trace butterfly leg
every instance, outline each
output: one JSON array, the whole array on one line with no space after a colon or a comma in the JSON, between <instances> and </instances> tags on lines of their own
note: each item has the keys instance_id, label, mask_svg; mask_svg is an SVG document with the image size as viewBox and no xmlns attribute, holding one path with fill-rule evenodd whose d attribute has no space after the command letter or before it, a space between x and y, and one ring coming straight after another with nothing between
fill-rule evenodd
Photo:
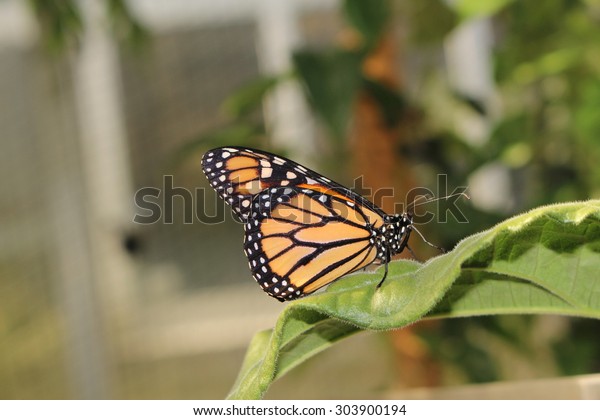
<instances>
[{"instance_id":1,"label":"butterfly leg","mask_svg":"<svg viewBox=\"0 0 600 420\"><path fill-rule=\"evenodd\" d=\"M384 275L381 281L378 283L377 288L380 288L384 282L387 276L388 272L388 263L386 260L385 266L385 270Z\"/></svg>"},{"instance_id":2,"label":"butterfly leg","mask_svg":"<svg viewBox=\"0 0 600 420\"><path fill-rule=\"evenodd\" d=\"M388 264L391 258L391 257L388 251L386 258L385 264L385 268L384 275L381 281L378 283L377 288L380 288L384 282L387 276L388 272Z\"/></svg>"}]
</instances>

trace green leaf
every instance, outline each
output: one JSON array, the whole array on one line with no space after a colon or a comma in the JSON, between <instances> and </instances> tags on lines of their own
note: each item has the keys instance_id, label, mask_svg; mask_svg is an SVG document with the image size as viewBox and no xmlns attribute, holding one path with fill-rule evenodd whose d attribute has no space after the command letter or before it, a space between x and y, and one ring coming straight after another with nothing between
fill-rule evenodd
<instances>
[{"instance_id":1,"label":"green leaf","mask_svg":"<svg viewBox=\"0 0 600 420\"><path fill-rule=\"evenodd\" d=\"M71 0L29 0L28 3L32 8L37 20L43 35L41 38L46 47L53 53L62 52L69 45L76 45L79 41L83 32L83 20L78 2Z\"/></svg>"},{"instance_id":2,"label":"green leaf","mask_svg":"<svg viewBox=\"0 0 600 420\"><path fill-rule=\"evenodd\" d=\"M412 25L408 25L407 32L407 40L406 45L412 45L413 47L438 45L444 42L444 40L459 22L459 16L447 0L420 0L409 2L396 2L395 6L399 8L399 12L404 22L418 22L418 24Z\"/></svg>"},{"instance_id":3,"label":"green leaf","mask_svg":"<svg viewBox=\"0 0 600 420\"><path fill-rule=\"evenodd\" d=\"M172 168L179 165L199 150L204 151L210 148L226 145L247 146L256 146L258 140L264 137L264 127L260 124L256 124L243 122L239 122L218 128L210 132L194 138L186 142L172 154L167 165Z\"/></svg>"},{"instance_id":4,"label":"green leaf","mask_svg":"<svg viewBox=\"0 0 600 420\"><path fill-rule=\"evenodd\" d=\"M584 202L568 203L542 207L507 220L488 230L463 239L452 251L421 264L414 261L402 260L390 264L388 278L380 289L375 288L383 272L353 274L330 286L325 292L290 303L283 311L273 331L259 333L251 343L241 372L229 398L253 399L262 397L272 382L295 366L341 339L363 329L383 330L401 328L422 318L427 314L431 317L452 317L496 314L551 313L600 319L600 279L597 273L600 266L600 199Z\"/></svg>"},{"instance_id":5,"label":"green leaf","mask_svg":"<svg viewBox=\"0 0 600 420\"><path fill-rule=\"evenodd\" d=\"M362 57L360 53L337 50L327 53L323 53L305 50L294 52L293 58L296 73L302 84L313 109L330 131L336 141L342 143L346 137L346 132L350 119L354 99L359 88L361 79L361 65Z\"/></svg>"},{"instance_id":6,"label":"green leaf","mask_svg":"<svg viewBox=\"0 0 600 420\"><path fill-rule=\"evenodd\" d=\"M488 0L484 1L478 0L458 0L455 5L455 8L458 14L465 20L481 17L485 17L493 15L516 0Z\"/></svg>"},{"instance_id":7,"label":"green leaf","mask_svg":"<svg viewBox=\"0 0 600 420\"><path fill-rule=\"evenodd\" d=\"M398 91L378 81L365 77L363 79L363 85L366 91L375 101L380 111L383 120L388 127L394 127L399 123L403 113L407 107L407 102L403 95Z\"/></svg>"},{"instance_id":8,"label":"green leaf","mask_svg":"<svg viewBox=\"0 0 600 420\"><path fill-rule=\"evenodd\" d=\"M228 115L234 118L238 118L243 117L262 106L262 102L265 96L283 80L286 76L265 76L257 79L235 91L232 95L227 98L223 104L223 108Z\"/></svg>"},{"instance_id":9,"label":"green leaf","mask_svg":"<svg viewBox=\"0 0 600 420\"><path fill-rule=\"evenodd\" d=\"M124 40L128 40L131 47L138 48L146 45L150 39L150 34L146 27L136 18L130 7L129 3L125 0L106 0L106 6L108 14L113 27L113 33L122 36Z\"/></svg>"},{"instance_id":10,"label":"green leaf","mask_svg":"<svg viewBox=\"0 0 600 420\"><path fill-rule=\"evenodd\" d=\"M578 65L581 61L582 54L583 50L577 46L552 51L535 59L521 64L515 67L512 73L512 80L517 84L523 85L530 84L550 76L563 74L568 70Z\"/></svg>"},{"instance_id":11,"label":"green leaf","mask_svg":"<svg viewBox=\"0 0 600 420\"><path fill-rule=\"evenodd\" d=\"M366 49L368 50L374 47L377 43L390 17L391 11L389 5L388 0L371 0L367 1L361 0L344 0L343 9L348 21L362 36L364 40Z\"/></svg>"}]
</instances>

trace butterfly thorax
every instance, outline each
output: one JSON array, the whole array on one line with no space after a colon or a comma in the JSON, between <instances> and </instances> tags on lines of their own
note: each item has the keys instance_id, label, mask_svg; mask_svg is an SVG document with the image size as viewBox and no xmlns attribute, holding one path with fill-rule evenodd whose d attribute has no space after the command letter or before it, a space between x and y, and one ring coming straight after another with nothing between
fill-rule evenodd
<instances>
[{"instance_id":1,"label":"butterfly thorax","mask_svg":"<svg viewBox=\"0 0 600 420\"><path fill-rule=\"evenodd\" d=\"M384 224L379 228L373 229L374 240L377 248L377 259L382 263L390 261L391 257L403 251L407 244L412 228L413 221L412 214L404 213L405 214L386 215L384 218Z\"/></svg>"}]
</instances>

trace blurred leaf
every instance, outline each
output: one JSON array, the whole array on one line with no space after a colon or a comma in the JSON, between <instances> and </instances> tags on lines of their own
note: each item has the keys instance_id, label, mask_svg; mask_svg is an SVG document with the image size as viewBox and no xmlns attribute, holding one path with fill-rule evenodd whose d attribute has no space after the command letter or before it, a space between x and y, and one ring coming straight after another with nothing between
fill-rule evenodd
<instances>
[{"instance_id":1,"label":"blurred leaf","mask_svg":"<svg viewBox=\"0 0 600 420\"><path fill-rule=\"evenodd\" d=\"M33 10L41 29L43 41L51 52L57 52L63 50L70 43L78 43L83 31L83 23L81 13L76 1L70 0L29 0L29 3Z\"/></svg>"},{"instance_id":2,"label":"blurred leaf","mask_svg":"<svg viewBox=\"0 0 600 420\"><path fill-rule=\"evenodd\" d=\"M536 81L542 78L562 73L568 69L578 64L581 54L581 49L574 47L549 52L532 61L526 62L514 68L512 76L515 83L522 84L528 84Z\"/></svg>"},{"instance_id":3,"label":"blurred leaf","mask_svg":"<svg viewBox=\"0 0 600 420\"><path fill-rule=\"evenodd\" d=\"M322 120L338 143L344 142L356 94L360 86L361 76L361 65L362 57L360 53L337 50L327 53L321 53L305 50L301 50L294 53L293 58L297 76L304 86L308 99L312 106L314 111Z\"/></svg>"},{"instance_id":4,"label":"blurred leaf","mask_svg":"<svg viewBox=\"0 0 600 420\"><path fill-rule=\"evenodd\" d=\"M241 122L240 122L213 130L207 134L198 137L192 140L187 142L174 154L169 166L176 166L189 157L197 150L204 150L225 145L248 146L255 146L257 142L257 138L264 136L264 127L260 124L254 124Z\"/></svg>"},{"instance_id":5,"label":"blurred leaf","mask_svg":"<svg viewBox=\"0 0 600 420\"><path fill-rule=\"evenodd\" d=\"M51 52L61 52L71 44L76 45L80 40L85 28L81 10L78 1L70 0L28 0L40 25L43 41ZM107 12L114 34L119 35L134 46L141 46L148 38L148 32L131 12L126 0L104 0Z\"/></svg>"},{"instance_id":6,"label":"blurred leaf","mask_svg":"<svg viewBox=\"0 0 600 420\"><path fill-rule=\"evenodd\" d=\"M222 107L228 115L234 118L241 118L261 107L265 96L283 80L287 77L285 76L264 76L258 78L236 90L233 94L226 99Z\"/></svg>"},{"instance_id":7,"label":"blurred leaf","mask_svg":"<svg viewBox=\"0 0 600 420\"><path fill-rule=\"evenodd\" d=\"M453 319L443 324L443 333L437 329L431 330L424 328L415 328L417 333L427 344L428 350L437 362L450 363L460 367L461 372L465 374L471 383L481 383L495 381L499 378L497 367L490 353L486 351L473 337L473 331L481 331L480 324L489 319L495 319L498 317L465 318Z\"/></svg>"},{"instance_id":8,"label":"blurred leaf","mask_svg":"<svg viewBox=\"0 0 600 420\"><path fill-rule=\"evenodd\" d=\"M376 102L379 108L384 121L387 126L391 127L395 126L399 123L403 113L407 106L405 98L396 90L378 81L364 77L363 80L363 85L366 91Z\"/></svg>"},{"instance_id":9,"label":"blurred leaf","mask_svg":"<svg viewBox=\"0 0 600 420\"><path fill-rule=\"evenodd\" d=\"M365 49L369 50L375 47L390 18L391 11L388 0L371 0L367 1L361 0L345 0L343 6L343 10L348 21L363 37L365 44Z\"/></svg>"},{"instance_id":10,"label":"blurred leaf","mask_svg":"<svg viewBox=\"0 0 600 420\"><path fill-rule=\"evenodd\" d=\"M579 105L575 110L575 122L574 127L581 149L577 157L580 164L579 170L581 178L586 179L594 196L600 195L600 168L598 164L600 161L600 80L592 79L582 83L580 95L581 101Z\"/></svg>"},{"instance_id":11,"label":"blurred leaf","mask_svg":"<svg viewBox=\"0 0 600 420\"><path fill-rule=\"evenodd\" d=\"M479 17L486 17L495 14L515 0L484 0L486 1L478 0L456 0L454 8L463 19L471 19Z\"/></svg>"},{"instance_id":12,"label":"blurred leaf","mask_svg":"<svg viewBox=\"0 0 600 420\"><path fill-rule=\"evenodd\" d=\"M458 185L467 183L468 175L485 161L482 151L477 148L470 145L461 138L455 135L451 132L442 132L427 137L421 138L408 144L402 146L400 152L408 159L413 162L418 163L426 162L436 168L437 173L447 174L449 178L453 180L453 183ZM489 222L484 226L490 226Z\"/></svg>"},{"instance_id":13,"label":"blurred leaf","mask_svg":"<svg viewBox=\"0 0 600 420\"><path fill-rule=\"evenodd\" d=\"M568 335L552 345L557 362L562 374L569 375L577 375L600 371L600 343L598 339L598 329L594 320L586 319L572 319L571 326Z\"/></svg>"},{"instance_id":14,"label":"blurred leaf","mask_svg":"<svg viewBox=\"0 0 600 420\"><path fill-rule=\"evenodd\" d=\"M452 93L453 97L462 103L466 105L471 109L484 118L488 113L486 109L486 105L481 99L475 98L465 93L454 90Z\"/></svg>"},{"instance_id":15,"label":"blurred leaf","mask_svg":"<svg viewBox=\"0 0 600 420\"><path fill-rule=\"evenodd\" d=\"M486 146L485 155L487 162L501 158L504 153L515 145L523 144L532 146L532 135L533 123L530 116L526 114L518 114L516 115L510 115L499 121L493 128L488 145Z\"/></svg>"},{"instance_id":16,"label":"blurred leaf","mask_svg":"<svg viewBox=\"0 0 600 420\"><path fill-rule=\"evenodd\" d=\"M600 278L596 275L600 264L600 199L581 203L568 203L542 207L507 220L488 230L466 238L452 251L421 264L414 261L402 260L390 263L387 282L379 289L375 287L381 278L381 272L354 274L330 286L325 292L292 302L283 311L270 337L263 332L250 348L238 380L229 397L246 399L261 398L273 381L308 357L330 346L336 341L361 329L383 330L403 327L420 319L426 314L434 318L519 313L550 313L600 319Z\"/></svg>"},{"instance_id":17,"label":"blurred leaf","mask_svg":"<svg viewBox=\"0 0 600 420\"><path fill-rule=\"evenodd\" d=\"M105 0L108 14L112 25L114 33L126 40L134 47L139 47L145 44L149 38L149 34L147 30L133 14L130 9L126 0Z\"/></svg>"},{"instance_id":18,"label":"blurred leaf","mask_svg":"<svg viewBox=\"0 0 600 420\"><path fill-rule=\"evenodd\" d=\"M409 39L412 43L420 45L425 44L434 44L436 49L439 48L439 44L443 42L445 38L458 23L458 18L456 12L451 8L446 0L418 0L420 1L397 2L399 9L399 14L407 23L407 27L409 31Z\"/></svg>"}]
</instances>

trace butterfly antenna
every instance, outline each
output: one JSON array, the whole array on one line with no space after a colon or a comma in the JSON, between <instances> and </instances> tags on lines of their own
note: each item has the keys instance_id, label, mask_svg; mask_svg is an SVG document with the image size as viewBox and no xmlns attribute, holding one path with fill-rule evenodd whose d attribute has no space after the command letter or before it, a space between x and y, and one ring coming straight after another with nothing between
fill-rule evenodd
<instances>
[{"instance_id":1,"label":"butterfly antenna","mask_svg":"<svg viewBox=\"0 0 600 420\"><path fill-rule=\"evenodd\" d=\"M420 196L419 196L408 206L407 211L409 212L418 206L424 205L430 203L447 199L457 196L462 196L469 200L470 200L470 197L464 192L458 192L460 193L451 194L446 196L435 198L419 203L417 203L417 200L422 197L428 197L424 195Z\"/></svg>"},{"instance_id":2,"label":"butterfly antenna","mask_svg":"<svg viewBox=\"0 0 600 420\"><path fill-rule=\"evenodd\" d=\"M416 232L426 244L434 248L435 248L443 253L445 253L446 252L444 248L438 246L428 241L420 231L413 225L411 229L412 230Z\"/></svg>"},{"instance_id":3,"label":"butterfly antenna","mask_svg":"<svg viewBox=\"0 0 600 420\"><path fill-rule=\"evenodd\" d=\"M411 213L413 209L417 206L417 202L422 198L425 198L426 201L422 203L418 204L419 205L425 204L430 196L431 195L418 195L413 201L407 208L407 212ZM432 194L431 197L434 197Z\"/></svg>"},{"instance_id":4,"label":"butterfly antenna","mask_svg":"<svg viewBox=\"0 0 600 420\"><path fill-rule=\"evenodd\" d=\"M419 260L415 253L414 252L407 243L405 246L408 250L413 258L414 259L418 261Z\"/></svg>"}]
</instances>

